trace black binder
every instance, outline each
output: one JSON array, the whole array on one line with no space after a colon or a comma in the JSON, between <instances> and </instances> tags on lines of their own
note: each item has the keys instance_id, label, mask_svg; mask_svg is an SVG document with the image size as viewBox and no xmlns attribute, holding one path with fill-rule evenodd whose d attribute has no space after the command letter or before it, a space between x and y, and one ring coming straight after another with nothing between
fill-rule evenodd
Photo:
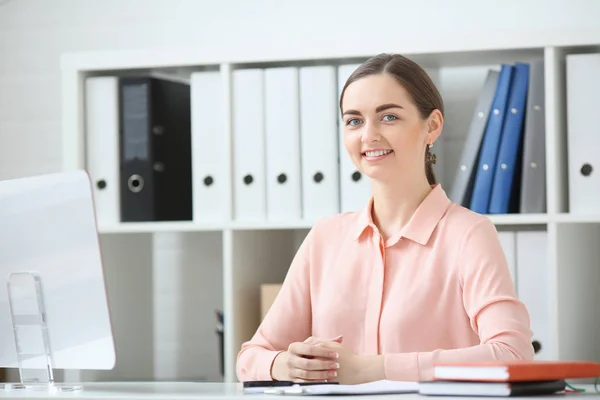
<instances>
[{"instance_id":1,"label":"black binder","mask_svg":"<svg viewBox=\"0 0 600 400\"><path fill-rule=\"evenodd\" d=\"M190 84L151 77L124 77L119 80L120 126L120 192L121 220L125 222L142 221L179 221L192 219L192 182Z\"/></svg>"}]
</instances>

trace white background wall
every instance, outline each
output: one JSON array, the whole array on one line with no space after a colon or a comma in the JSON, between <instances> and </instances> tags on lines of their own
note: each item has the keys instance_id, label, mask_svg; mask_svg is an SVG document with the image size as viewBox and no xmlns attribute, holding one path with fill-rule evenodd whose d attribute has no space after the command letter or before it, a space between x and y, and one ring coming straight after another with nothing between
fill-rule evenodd
<instances>
[{"instance_id":1,"label":"white background wall","mask_svg":"<svg viewBox=\"0 0 600 400\"><path fill-rule=\"evenodd\" d=\"M0 10L0 179L60 169L60 90L59 57L62 52L108 49L125 49L147 47L175 47L200 44L205 48L228 46L245 50L265 46L287 48L313 46L364 49L371 52L413 48L419 44L439 42L460 45L462 38L474 35L480 37L481 43L544 43L567 38L597 27L600 16L600 2L595 0L510 0L499 2L483 2L476 0L432 1L422 2L395 0L66 0L2 0Z\"/></svg>"},{"instance_id":2,"label":"white background wall","mask_svg":"<svg viewBox=\"0 0 600 400\"><path fill-rule=\"evenodd\" d=\"M483 2L479 0L441 0L422 2L398 0L211 0L0 0L0 179L58 171L61 165L61 107L59 58L62 52L159 47L200 46L205 52L225 46L247 53L264 46L290 53L290 49L316 47L324 52L332 48L369 53L384 51L410 51L421 46L453 48L460 45L464 37L477 37L482 47L526 42L535 45L567 40L571 37L585 37L586 32L597 27L600 20L600 0L507 0L500 2ZM154 319L168 325L180 319L181 302L200 303L209 295L214 299L209 304L207 313L220 304L220 270L192 273L205 283L203 287L182 291L177 277L190 273L195 266L189 255L178 254L182 239L171 236L156 239L164 245L155 252L154 275L161 278L154 283L156 309ZM167 328L155 336L159 365L155 367L156 378L163 379L204 377L210 379L218 377L214 362L216 349L208 355L180 349L193 349L199 341L215 341L213 320L206 314L196 318L206 317L207 325L196 322L195 336L189 337ZM205 356L207 363L197 361Z\"/></svg>"},{"instance_id":3,"label":"white background wall","mask_svg":"<svg viewBox=\"0 0 600 400\"><path fill-rule=\"evenodd\" d=\"M87 0L0 0L0 45L0 179L56 170L60 168L60 133L61 121L59 58L61 53L101 49L121 49L199 45L206 49L228 46L245 50L265 46L280 48L318 46L325 48L363 49L367 52L409 49L424 43L454 43L459 46L462 38L475 35L484 43L546 43L582 34L598 26L600 19L600 2L595 0L507 0L500 2L483 2L476 0L439 0L423 2L398 0Z\"/></svg>"}]
</instances>

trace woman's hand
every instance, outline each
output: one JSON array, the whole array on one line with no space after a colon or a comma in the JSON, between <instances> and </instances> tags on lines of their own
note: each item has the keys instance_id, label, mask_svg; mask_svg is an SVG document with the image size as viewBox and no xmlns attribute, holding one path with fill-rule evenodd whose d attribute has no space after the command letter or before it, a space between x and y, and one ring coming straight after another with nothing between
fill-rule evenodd
<instances>
[{"instance_id":1,"label":"woman's hand","mask_svg":"<svg viewBox=\"0 0 600 400\"><path fill-rule=\"evenodd\" d=\"M281 381L286 380L297 382L322 381L328 381L335 380L339 366L338 359L339 356L336 350L328 350L322 346L326 343L339 343L332 340L341 340L341 337L331 340L311 337L303 342L297 342L290 344L287 351L282 352L275 358L271 373L273 379Z\"/></svg>"},{"instance_id":2,"label":"woman's hand","mask_svg":"<svg viewBox=\"0 0 600 400\"><path fill-rule=\"evenodd\" d=\"M335 380L342 384L356 384L370 382L384 379L384 368L382 355L357 355L350 349L337 342L327 342L319 345L321 347L332 352L337 352L339 356L338 360L340 367L338 370L338 375Z\"/></svg>"}]
</instances>

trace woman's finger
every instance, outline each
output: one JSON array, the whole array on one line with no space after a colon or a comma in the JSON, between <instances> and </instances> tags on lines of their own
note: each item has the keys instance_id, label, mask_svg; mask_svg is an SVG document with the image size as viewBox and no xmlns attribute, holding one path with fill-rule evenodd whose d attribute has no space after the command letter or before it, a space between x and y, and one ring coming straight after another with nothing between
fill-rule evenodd
<instances>
[{"instance_id":1,"label":"woman's finger","mask_svg":"<svg viewBox=\"0 0 600 400\"><path fill-rule=\"evenodd\" d=\"M294 378L293 377L292 382L299 383L307 383L324 382L328 382L328 380L311 380L298 378Z\"/></svg>"},{"instance_id":2,"label":"woman's finger","mask_svg":"<svg viewBox=\"0 0 600 400\"><path fill-rule=\"evenodd\" d=\"M304 342L304 343L311 344L315 344L319 342L319 338L311 336L312 337L308 337Z\"/></svg>"},{"instance_id":3,"label":"woman's finger","mask_svg":"<svg viewBox=\"0 0 600 400\"><path fill-rule=\"evenodd\" d=\"M332 339L317 337L312 336L308 338L303 342L305 343L312 344L316 344L330 342L336 342L340 343L343 341L343 337L344 336L340 335Z\"/></svg>"},{"instance_id":4,"label":"woman's finger","mask_svg":"<svg viewBox=\"0 0 600 400\"><path fill-rule=\"evenodd\" d=\"M340 366L336 361L320 358L314 358L310 359L301 357L291 357L290 360L290 365L292 368L305 370L309 371L311 370L320 371L327 370L336 371Z\"/></svg>"},{"instance_id":5,"label":"woman's finger","mask_svg":"<svg viewBox=\"0 0 600 400\"><path fill-rule=\"evenodd\" d=\"M298 342L299 343L292 343L289 347L288 351L293 354L298 356L305 357L317 357L329 359L337 359L339 356L337 352L333 350L329 350L325 348L311 344Z\"/></svg>"},{"instance_id":6,"label":"woman's finger","mask_svg":"<svg viewBox=\"0 0 600 400\"><path fill-rule=\"evenodd\" d=\"M298 368L290 370L290 376L300 379L314 381L323 381L337 377L337 371L326 371L328 370L320 371L309 371L302 369L296 369Z\"/></svg>"}]
</instances>

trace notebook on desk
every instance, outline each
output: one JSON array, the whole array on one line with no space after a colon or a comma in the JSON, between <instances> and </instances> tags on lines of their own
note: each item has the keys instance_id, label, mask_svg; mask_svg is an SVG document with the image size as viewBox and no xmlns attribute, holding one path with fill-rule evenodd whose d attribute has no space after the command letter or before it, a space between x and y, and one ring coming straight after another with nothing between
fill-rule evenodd
<instances>
[{"instance_id":1,"label":"notebook on desk","mask_svg":"<svg viewBox=\"0 0 600 400\"><path fill-rule=\"evenodd\" d=\"M306 382L296 383L292 381L286 381L264 380L257 380L253 381L243 381L243 392L246 394L265 393L265 390L268 390L274 388L290 387L296 385L300 386L319 385L326 385L338 384L338 383L316 382Z\"/></svg>"},{"instance_id":2,"label":"notebook on desk","mask_svg":"<svg viewBox=\"0 0 600 400\"><path fill-rule=\"evenodd\" d=\"M366 395L389 394L418 393L419 389L419 384L415 382L409 382L382 380L361 384L354 384L350 385L342 384L330 384L326 383L314 385L306 385L294 384L290 386L274 386L265 388L261 392L255 388L249 390L254 393L261 393L279 395Z\"/></svg>"},{"instance_id":3,"label":"notebook on desk","mask_svg":"<svg viewBox=\"0 0 600 400\"><path fill-rule=\"evenodd\" d=\"M434 365L433 380L440 380L469 381L498 382L541 381L596 378L600 377L600 363L585 361L576 361L516 360L514 361L507 361L472 363L438 363Z\"/></svg>"}]
</instances>

